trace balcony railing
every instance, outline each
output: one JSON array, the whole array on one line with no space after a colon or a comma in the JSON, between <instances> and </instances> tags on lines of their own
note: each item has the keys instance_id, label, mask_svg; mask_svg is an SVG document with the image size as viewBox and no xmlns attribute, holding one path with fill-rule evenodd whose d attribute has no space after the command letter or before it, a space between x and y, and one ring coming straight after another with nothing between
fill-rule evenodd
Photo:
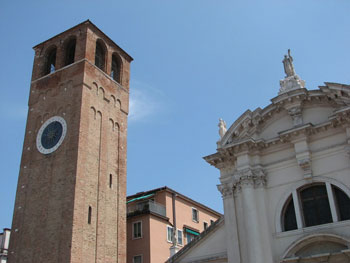
<instances>
[{"instance_id":1,"label":"balcony railing","mask_svg":"<svg viewBox=\"0 0 350 263\"><path fill-rule=\"evenodd\" d=\"M146 200L148 201L145 201L133 204L128 204L127 211L127 216L132 216L137 214L148 213L150 212L166 217L166 210L165 206L162 205L151 200Z\"/></svg>"}]
</instances>

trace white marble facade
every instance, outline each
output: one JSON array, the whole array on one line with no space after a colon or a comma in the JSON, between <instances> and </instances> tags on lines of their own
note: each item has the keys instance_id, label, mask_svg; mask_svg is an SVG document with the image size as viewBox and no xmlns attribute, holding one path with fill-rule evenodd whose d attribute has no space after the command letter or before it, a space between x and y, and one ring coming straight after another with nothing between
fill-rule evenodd
<instances>
[{"instance_id":1,"label":"white marble facade","mask_svg":"<svg viewBox=\"0 0 350 263\"><path fill-rule=\"evenodd\" d=\"M256 263L289 262L350 262L350 94L350 86L336 83L326 83L315 90L308 90L303 87L280 90L279 95L271 100L271 104L263 109L248 110L233 123L217 144L217 152L204 158L210 164L220 170L220 184L218 188L222 195L224 207L224 218L189 245L167 261L176 263L204 262Z\"/></svg>"}]
</instances>

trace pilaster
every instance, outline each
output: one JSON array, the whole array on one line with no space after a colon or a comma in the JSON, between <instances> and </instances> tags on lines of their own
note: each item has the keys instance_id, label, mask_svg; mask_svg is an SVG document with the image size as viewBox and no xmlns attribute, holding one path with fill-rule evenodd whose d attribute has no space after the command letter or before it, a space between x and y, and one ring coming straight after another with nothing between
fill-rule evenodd
<instances>
[{"instance_id":1,"label":"pilaster","mask_svg":"<svg viewBox=\"0 0 350 263\"><path fill-rule=\"evenodd\" d=\"M223 200L224 208L225 227L226 233L226 240L227 248L228 262L233 263L241 263L240 246L239 247L240 240L238 230L237 219L236 215L237 217L235 202L233 195L234 189L234 185L231 181L231 183L225 183L217 186L218 190L221 192Z\"/></svg>"}]
</instances>

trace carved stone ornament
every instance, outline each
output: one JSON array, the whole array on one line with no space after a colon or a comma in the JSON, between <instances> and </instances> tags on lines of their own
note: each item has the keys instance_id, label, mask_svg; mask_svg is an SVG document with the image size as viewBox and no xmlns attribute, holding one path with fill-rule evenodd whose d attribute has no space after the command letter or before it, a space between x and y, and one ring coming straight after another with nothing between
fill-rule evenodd
<instances>
[{"instance_id":1,"label":"carved stone ornament","mask_svg":"<svg viewBox=\"0 0 350 263\"><path fill-rule=\"evenodd\" d=\"M301 79L298 75L293 75L295 76L286 77L285 79L281 80L280 81L280 86L279 95L288 91L292 90L305 88L305 81Z\"/></svg>"},{"instance_id":2,"label":"carved stone ornament","mask_svg":"<svg viewBox=\"0 0 350 263\"><path fill-rule=\"evenodd\" d=\"M311 160L310 158L305 158L303 159L299 159L298 162L299 166L301 167L304 172L304 177L306 178L310 178L312 177Z\"/></svg>"},{"instance_id":3,"label":"carved stone ornament","mask_svg":"<svg viewBox=\"0 0 350 263\"><path fill-rule=\"evenodd\" d=\"M230 197L234 196L233 195L233 184L231 183L223 183L225 184L217 185L217 189L221 192L223 200L224 199Z\"/></svg>"},{"instance_id":4,"label":"carved stone ornament","mask_svg":"<svg viewBox=\"0 0 350 263\"><path fill-rule=\"evenodd\" d=\"M292 117L293 121L293 125L296 126L303 124L302 114L302 110L301 107L297 106L298 107L294 107L288 110L289 115Z\"/></svg>"},{"instance_id":5,"label":"carved stone ornament","mask_svg":"<svg viewBox=\"0 0 350 263\"><path fill-rule=\"evenodd\" d=\"M238 189L246 187L252 187L257 188L262 187L266 185L266 175L262 168L252 169L249 168L244 170L240 171L235 175L236 179L236 184L235 189Z\"/></svg>"}]
</instances>

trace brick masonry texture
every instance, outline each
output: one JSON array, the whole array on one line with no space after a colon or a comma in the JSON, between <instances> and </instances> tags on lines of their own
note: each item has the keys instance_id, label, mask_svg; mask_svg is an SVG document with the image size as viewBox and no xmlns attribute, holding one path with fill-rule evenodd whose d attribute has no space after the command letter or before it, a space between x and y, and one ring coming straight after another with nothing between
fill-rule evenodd
<instances>
[{"instance_id":1,"label":"brick masonry texture","mask_svg":"<svg viewBox=\"0 0 350 263\"><path fill-rule=\"evenodd\" d=\"M126 160L127 138L127 119L129 103L129 65L133 59L88 20L34 47L35 52L26 129L20 171L17 188L8 263L35 262L55 262L59 263L70 262L111 262L126 263ZM36 138L38 131L44 122L54 116L61 116L67 121L67 134L62 144L55 152L46 155L39 153L36 147ZM105 46L105 73L94 65L96 40L102 41ZM72 37L76 37L75 62L64 67L65 50L66 44ZM112 54L119 56L122 65L121 70L120 84L110 78ZM56 46L56 71L47 75L43 74L46 61L47 52ZM87 223L89 207L91 207L91 224Z\"/></svg>"}]
</instances>

